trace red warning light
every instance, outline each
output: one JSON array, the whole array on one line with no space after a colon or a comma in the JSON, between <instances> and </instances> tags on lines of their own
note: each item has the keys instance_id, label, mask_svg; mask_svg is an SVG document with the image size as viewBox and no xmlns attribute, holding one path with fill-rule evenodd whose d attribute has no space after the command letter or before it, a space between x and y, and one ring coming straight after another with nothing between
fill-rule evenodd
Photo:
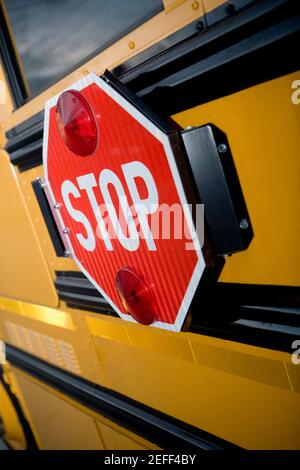
<instances>
[{"instance_id":1,"label":"red warning light","mask_svg":"<svg viewBox=\"0 0 300 470\"><path fill-rule=\"evenodd\" d=\"M95 116L93 111L87 100L83 94L75 90L69 90L62 93L59 98L57 104L56 113L58 126L62 139L70 150L77 155L84 156L92 155L96 151L98 143L98 128Z\"/></svg>"},{"instance_id":2,"label":"red warning light","mask_svg":"<svg viewBox=\"0 0 300 470\"><path fill-rule=\"evenodd\" d=\"M127 312L138 322L144 325L149 325L155 321L156 315L156 308L153 294L150 287L146 283L142 277L129 267L124 267L117 272L116 279L116 284L117 290L123 305Z\"/></svg>"}]
</instances>

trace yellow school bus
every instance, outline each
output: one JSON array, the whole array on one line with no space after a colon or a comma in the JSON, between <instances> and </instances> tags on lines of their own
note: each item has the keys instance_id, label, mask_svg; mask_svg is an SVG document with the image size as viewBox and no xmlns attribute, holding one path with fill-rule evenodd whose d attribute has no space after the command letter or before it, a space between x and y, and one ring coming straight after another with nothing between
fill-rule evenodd
<instances>
[{"instance_id":1,"label":"yellow school bus","mask_svg":"<svg viewBox=\"0 0 300 470\"><path fill-rule=\"evenodd\" d=\"M298 449L300 445L300 133L300 59L296 49L300 39L300 11L298 2L283 0L158 0L65 1L0 0L0 333L1 343L0 412L2 437L12 449ZM249 218L235 221L234 230L254 230L247 242L233 249L212 248L218 269L194 299L183 331L175 332L123 321L67 253L40 182L44 175L42 156L45 103L91 73L100 77L107 72L162 119L170 120L185 131L210 124L221 130L226 137L239 187L238 199L243 199ZM218 240L226 246L229 235L219 227ZM214 240L214 228L207 222L209 237ZM218 187L209 187L210 197L218 194ZM221 201L228 196L221 191Z\"/></svg>"}]
</instances>

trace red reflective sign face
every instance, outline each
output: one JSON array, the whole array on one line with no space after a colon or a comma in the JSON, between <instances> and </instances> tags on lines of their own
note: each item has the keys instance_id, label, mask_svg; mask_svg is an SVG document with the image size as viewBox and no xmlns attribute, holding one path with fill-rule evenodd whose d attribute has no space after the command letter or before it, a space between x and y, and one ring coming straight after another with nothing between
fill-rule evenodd
<instances>
[{"instance_id":1,"label":"red reflective sign face","mask_svg":"<svg viewBox=\"0 0 300 470\"><path fill-rule=\"evenodd\" d=\"M62 204L57 211L60 228L68 228L63 235L71 253L79 267L116 310L119 315L124 319L176 331L180 330L205 267L202 251L197 244L189 211L183 210L186 200L170 143L169 138L106 83L96 75L92 74L72 86L83 95L91 107L96 118L100 136L97 147L93 154L85 158L76 157L61 137L56 117L57 109L57 97L47 101L45 110L44 157L45 180L48 185L52 207L56 203ZM176 210L182 222L181 230L175 217Z\"/></svg>"}]
</instances>

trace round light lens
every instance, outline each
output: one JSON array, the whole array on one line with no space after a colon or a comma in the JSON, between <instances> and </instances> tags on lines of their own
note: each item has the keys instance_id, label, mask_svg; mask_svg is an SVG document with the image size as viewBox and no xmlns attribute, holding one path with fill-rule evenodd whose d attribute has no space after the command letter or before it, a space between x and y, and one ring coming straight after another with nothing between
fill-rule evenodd
<instances>
[{"instance_id":1,"label":"round light lens","mask_svg":"<svg viewBox=\"0 0 300 470\"><path fill-rule=\"evenodd\" d=\"M57 103L56 112L57 121L60 134L67 147L75 154L81 156L87 156L93 154L96 150L98 143L98 129L96 120L92 109L84 95L76 90L69 90L62 93L59 98Z\"/></svg>"},{"instance_id":2,"label":"round light lens","mask_svg":"<svg viewBox=\"0 0 300 470\"><path fill-rule=\"evenodd\" d=\"M117 290L123 305L127 312L138 322L144 325L148 325L154 322L156 315L156 311L155 302L150 287L145 282L143 278L136 271L128 267L118 270L116 277L116 284Z\"/></svg>"}]
</instances>

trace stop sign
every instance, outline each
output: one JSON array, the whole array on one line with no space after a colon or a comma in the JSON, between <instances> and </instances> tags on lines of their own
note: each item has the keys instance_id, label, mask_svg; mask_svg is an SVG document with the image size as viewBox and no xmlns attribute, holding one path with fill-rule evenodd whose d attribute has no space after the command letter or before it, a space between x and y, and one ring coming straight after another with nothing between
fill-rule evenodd
<instances>
[{"instance_id":1,"label":"stop sign","mask_svg":"<svg viewBox=\"0 0 300 470\"><path fill-rule=\"evenodd\" d=\"M43 155L45 179L49 201L56 214L57 223L70 253L81 270L123 319L175 331L180 330L187 314L196 289L205 269L205 261L190 212L169 136L159 128L103 79L91 74L73 85L70 89L46 102L45 113Z\"/></svg>"}]
</instances>

